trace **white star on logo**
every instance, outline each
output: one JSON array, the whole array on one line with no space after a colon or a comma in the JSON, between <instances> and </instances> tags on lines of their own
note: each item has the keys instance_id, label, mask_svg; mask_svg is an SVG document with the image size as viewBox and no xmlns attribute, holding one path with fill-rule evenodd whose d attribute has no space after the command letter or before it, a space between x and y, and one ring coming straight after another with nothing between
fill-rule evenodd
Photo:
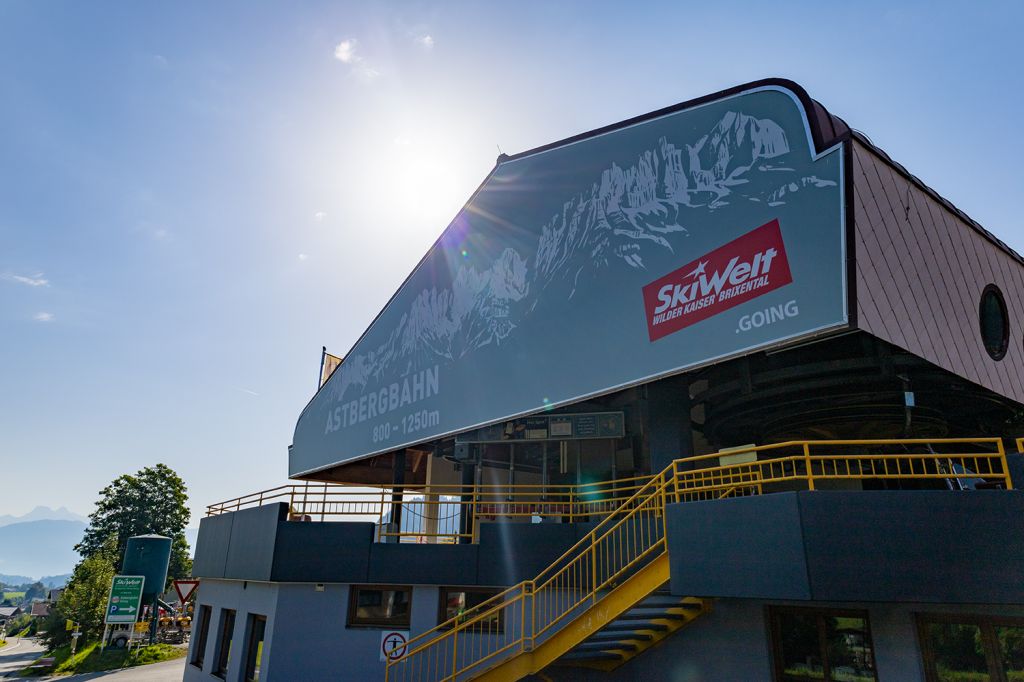
<instances>
[{"instance_id":1,"label":"white star on logo","mask_svg":"<svg viewBox=\"0 0 1024 682\"><path fill-rule=\"evenodd\" d=\"M699 261L697 268L686 276L690 278L694 278L705 273L705 267L707 263L706 261Z\"/></svg>"}]
</instances>

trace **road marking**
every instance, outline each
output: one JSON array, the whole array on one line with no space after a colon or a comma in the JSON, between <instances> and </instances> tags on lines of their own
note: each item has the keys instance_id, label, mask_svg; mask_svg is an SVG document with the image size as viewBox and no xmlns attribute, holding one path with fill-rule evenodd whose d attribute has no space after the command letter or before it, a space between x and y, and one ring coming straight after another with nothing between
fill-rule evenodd
<instances>
[{"instance_id":1,"label":"road marking","mask_svg":"<svg viewBox=\"0 0 1024 682\"><path fill-rule=\"evenodd\" d=\"M8 647L5 646L0 652L0 657L4 656L4 655L20 646L23 642L23 638L18 638L17 642L14 646Z\"/></svg>"}]
</instances>

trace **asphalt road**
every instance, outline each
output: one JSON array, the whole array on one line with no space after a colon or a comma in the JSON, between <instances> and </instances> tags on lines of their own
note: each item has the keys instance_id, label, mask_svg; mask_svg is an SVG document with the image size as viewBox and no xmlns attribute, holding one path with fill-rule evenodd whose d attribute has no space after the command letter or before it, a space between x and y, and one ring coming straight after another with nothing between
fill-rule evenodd
<instances>
[{"instance_id":1,"label":"asphalt road","mask_svg":"<svg viewBox=\"0 0 1024 682\"><path fill-rule=\"evenodd\" d=\"M183 678L185 662L185 657L170 661L116 671L101 672L70 676L22 678L14 677L13 673L23 668L44 653L44 648L33 639L16 640L12 638L5 647L0 648L0 680L32 679L37 682L48 680L74 681L99 680L107 682L180 682Z\"/></svg>"},{"instance_id":2,"label":"asphalt road","mask_svg":"<svg viewBox=\"0 0 1024 682\"><path fill-rule=\"evenodd\" d=\"M6 646L0 648L0 678L7 676L23 668L43 654L44 648L34 638L25 638L21 639L10 637Z\"/></svg>"}]
</instances>

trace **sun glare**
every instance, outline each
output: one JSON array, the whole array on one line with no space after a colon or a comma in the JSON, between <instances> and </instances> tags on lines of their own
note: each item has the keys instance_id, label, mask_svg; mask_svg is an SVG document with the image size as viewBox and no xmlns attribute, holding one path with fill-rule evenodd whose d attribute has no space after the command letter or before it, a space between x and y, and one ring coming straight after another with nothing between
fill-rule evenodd
<instances>
[{"instance_id":1,"label":"sun glare","mask_svg":"<svg viewBox=\"0 0 1024 682\"><path fill-rule=\"evenodd\" d=\"M430 244L453 219L472 193L476 185L452 158L452 153L441 145L420 142L413 136L396 138L390 149L378 157L379 164L371 191L373 196L366 199L381 208L402 233L414 241L421 239Z\"/></svg>"}]
</instances>

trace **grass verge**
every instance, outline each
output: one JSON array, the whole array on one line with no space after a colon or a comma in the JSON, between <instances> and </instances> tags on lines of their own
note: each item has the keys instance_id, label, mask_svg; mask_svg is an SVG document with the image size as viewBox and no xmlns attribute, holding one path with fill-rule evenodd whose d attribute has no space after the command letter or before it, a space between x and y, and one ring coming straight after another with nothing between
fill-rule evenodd
<instances>
[{"instance_id":1,"label":"grass verge","mask_svg":"<svg viewBox=\"0 0 1024 682\"><path fill-rule=\"evenodd\" d=\"M72 674L107 671L144 665L179 658L186 655L186 648L162 644L156 644L135 649L129 653L123 650L109 648L101 652L98 642L91 642L80 646L73 657L68 646L61 647L47 655L56 659L54 667L46 671L37 671L26 668L20 674L26 676L39 676L45 674Z\"/></svg>"}]
</instances>

